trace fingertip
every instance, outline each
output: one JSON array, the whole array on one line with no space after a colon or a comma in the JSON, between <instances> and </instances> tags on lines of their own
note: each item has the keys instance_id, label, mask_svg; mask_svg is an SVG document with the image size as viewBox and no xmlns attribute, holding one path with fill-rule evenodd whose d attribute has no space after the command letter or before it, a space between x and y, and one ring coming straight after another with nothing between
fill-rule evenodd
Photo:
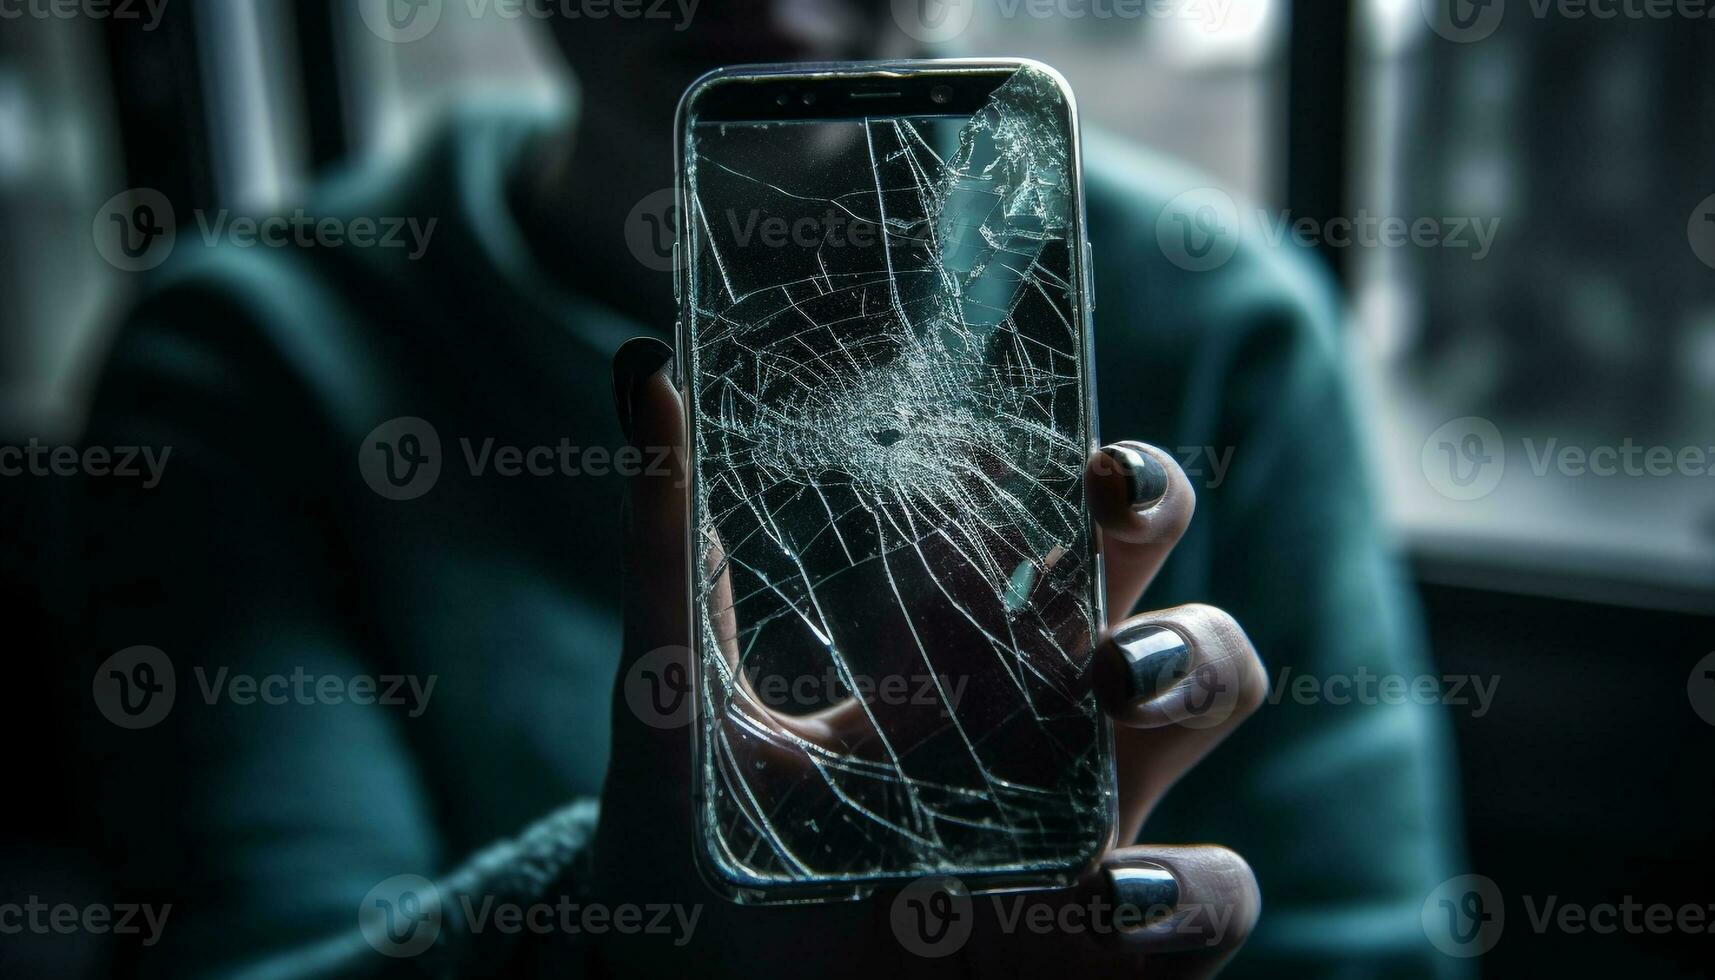
<instances>
[{"instance_id":1,"label":"fingertip","mask_svg":"<svg viewBox=\"0 0 1715 980\"><path fill-rule=\"evenodd\" d=\"M1118 443L1104 447L1101 451L1115 466L1120 475L1127 504L1134 510L1151 508L1166 494L1168 487L1168 473L1162 462L1142 447Z\"/></svg>"},{"instance_id":2,"label":"fingertip","mask_svg":"<svg viewBox=\"0 0 1715 980\"><path fill-rule=\"evenodd\" d=\"M1261 916L1262 894L1255 873L1243 857L1228 848L1210 845L1166 846L1138 845L1114 850L1104 862L1103 874L1117 906L1135 910L1128 918L1141 926L1123 931L1127 944L1165 952L1199 950L1229 954L1244 945Z\"/></svg>"},{"instance_id":3,"label":"fingertip","mask_svg":"<svg viewBox=\"0 0 1715 980\"><path fill-rule=\"evenodd\" d=\"M611 365L613 392L616 415L622 431L628 440L632 439L637 394L641 385L671 362L674 353L672 347L655 337L639 336L625 341L615 352Z\"/></svg>"},{"instance_id":4,"label":"fingertip","mask_svg":"<svg viewBox=\"0 0 1715 980\"><path fill-rule=\"evenodd\" d=\"M1125 728L1148 729L1177 728L1200 730L1232 727L1255 712L1266 700L1267 683L1260 659L1242 628L1228 613L1214 607L1193 604L1136 616L1118 625L1097 651L1091 677L1099 700L1115 723Z\"/></svg>"},{"instance_id":5,"label":"fingertip","mask_svg":"<svg viewBox=\"0 0 1715 980\"><path fill-rule=\"evenodd\" d=\"M1087 469L1088 498L1093 516L1106 532L1130 543L1151 543L1176 538L1189 523L1195 508L1195 492L1183 471L1170 454L1154 446L1134 441L1122 441L1105 446L1092 455Z\"/></svg>"}]
</instances>

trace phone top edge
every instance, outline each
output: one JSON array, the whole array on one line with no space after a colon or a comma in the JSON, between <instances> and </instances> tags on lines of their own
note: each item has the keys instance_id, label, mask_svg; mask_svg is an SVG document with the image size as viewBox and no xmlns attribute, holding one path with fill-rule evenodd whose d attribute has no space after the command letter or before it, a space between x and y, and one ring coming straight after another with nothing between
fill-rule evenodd
<instances>
[{"instance_id":1,"label":"phone top edge","mask_svg":"<svg viewBox=\"0 0 1715 980\"><path fill-rule=\"evenodd\" d=\"M1018 57L986 57L980 58L918 59L834 62L755 63L724 66L708 71L691 82L681 96L675 114L675 133L682 132L689 112L698 97L714 85L761 83L793 79L809 82L863 78L908 78L937 75L968 75L1026 69L1039 71L1053 81L1075 122L1076 108L1072 90L1064 75L1052 66L1034 59Z\"/></svg>"}]
</instances>

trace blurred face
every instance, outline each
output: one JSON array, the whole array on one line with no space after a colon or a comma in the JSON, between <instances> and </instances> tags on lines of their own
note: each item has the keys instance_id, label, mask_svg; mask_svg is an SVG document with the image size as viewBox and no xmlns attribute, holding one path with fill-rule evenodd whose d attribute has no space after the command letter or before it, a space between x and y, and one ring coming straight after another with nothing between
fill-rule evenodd
<instances>
[{"instance_id":1,"label":"blurred face","mask_svg":"<svg viewBox=\"0 0 1715 980\"><path fill-rule=\"evenodd\" d=\"M643 0L638 8L653 15L619 18L560 17L553 21L557 37L579 79L586 102L599 102L597 115L619 116L596 125L611 130L620 119L666 137L679 96L695 77L722 65L768 62L849 60L902 57L912 54L912 44L894 21L887 0Z\"/></svg>"}]
</instances>

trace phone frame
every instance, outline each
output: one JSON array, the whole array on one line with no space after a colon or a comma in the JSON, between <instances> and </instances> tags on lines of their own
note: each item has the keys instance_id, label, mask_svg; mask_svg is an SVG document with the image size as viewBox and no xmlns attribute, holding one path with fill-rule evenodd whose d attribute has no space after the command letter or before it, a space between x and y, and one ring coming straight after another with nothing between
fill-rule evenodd
<instances>
[{"instance_id":1,"label":"phone frame","mask_svg":"<svg viewBox=\"0 0 1715 980\"><path fill-rule=\"evenodd\" d=\"M694 364L690 319L684 304L691 295L690 266L693 259L687 166L692 126L713 95L726 99L735 114L731 121L860 118L884 115L935 115L977 111L986 103L990 85L976 105L969 104L975 81L1030 68L1043 73L1054 81L1066 111L1073 239L1081 245L1070 249L1074 313L1078 320L1087 456L1100 446L1095 386L1091 247L1086 232L1081 136L1074 94L1062 74L1046 64L1023 57L736 65L705 73L689 86L677 106L674 125L676 231L672 274L677 311L675 369L683 410L687 443L686 542L688 622L694 625L690 646L693 713L691 717L693 848L696 867L707 885L730 902L749 905L777 905L864 899L880 889L902 886L925 876L916 874L819 878L792 885L734 878L705 844L707 803L702 767L704 721L700 708L704 681L702 637L696 605L699 574L696 558L698 468L694 457L697 410L690 380ZM1107 831L1088 854L1062 867L1025 871L1009 869L958 872L959 885L972 894L1068 887L1089 871L1114 844L1118 813L1112 725L1105 713L1098 712L1098 737L1104 757ZM1097 633L1090 641L1095 645L1108 623L1104 550L1100 525L1089 520L1092 597ZM937 101L937 87L949 89L945 101ZM890 111L854 111L854 99L864 107ZM783 92L793 97L783 105L776 100Z\"/></svg>"}]
</instances>

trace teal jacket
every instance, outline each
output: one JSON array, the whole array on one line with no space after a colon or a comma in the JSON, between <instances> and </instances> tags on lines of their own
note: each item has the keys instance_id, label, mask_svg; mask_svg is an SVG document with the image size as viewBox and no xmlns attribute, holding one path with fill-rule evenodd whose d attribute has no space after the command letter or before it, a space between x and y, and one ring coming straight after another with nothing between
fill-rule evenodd
<instances>
[{"instance_id":1,"label":"teal jacket","mask_svg":"<svg viewBox=\"0 0 1715 980\"><path fill-rule=\"evenodd\" d=\"M355 910L376 883L400 873L503 877L511 841L552 836L569 861L582 843L598 792L606 766L609 702L619 644L618 477L499 477L484 447L623 446L611 406L609 358L622 339L668 326L636 323L549 284L508 210L503 185L532 136L565 120L493 108L459 113L408 158L354 172L316 195L309 214L434 217L428 248L205 247L192 229L116 338L89 425L91 444L172 446L160 487L96 490L90 552L101 655L142 643L161 648L176 668L177 702L164 723L136 732L91 725L105 796L92 802L127 891L175 906L163 940L136 959L146 975L222 973L259 963L286 977L383 960L357 939ZM1272 677L1424 673L1428 667L1409 587L1380 527L1345 373L1336 296L1298 255L1246 246L1217 271L1185 272L1165 258L1155 232L1165 201L1203 180L1091 136L1086 190L1094 261L1099 416L1105 436L1143 439L1178 452L1199 492L1198 518L1145 600L1151 608L1200 601L1229 609L1252 635ZM1289 696L1270 704L1172 793L1144 831L1152 842L1222 842L1251 860L1266 896L1260 925L1231 976L1429 976L1454 969L1427 944L1418 920L1425 895L1456 868L1455 808L1444 719L1420 705L1302 705ZM439 437L444 465L431 490L412 500L389 500L365 483L358 448L375 427L400 416L425 420ZM307 677L409 676L432 691L401 686L390 704L239 704L222 685L297 670ZM446 962L505 962L487 935L442 938Z\"/></svg>"}]
</instances>

